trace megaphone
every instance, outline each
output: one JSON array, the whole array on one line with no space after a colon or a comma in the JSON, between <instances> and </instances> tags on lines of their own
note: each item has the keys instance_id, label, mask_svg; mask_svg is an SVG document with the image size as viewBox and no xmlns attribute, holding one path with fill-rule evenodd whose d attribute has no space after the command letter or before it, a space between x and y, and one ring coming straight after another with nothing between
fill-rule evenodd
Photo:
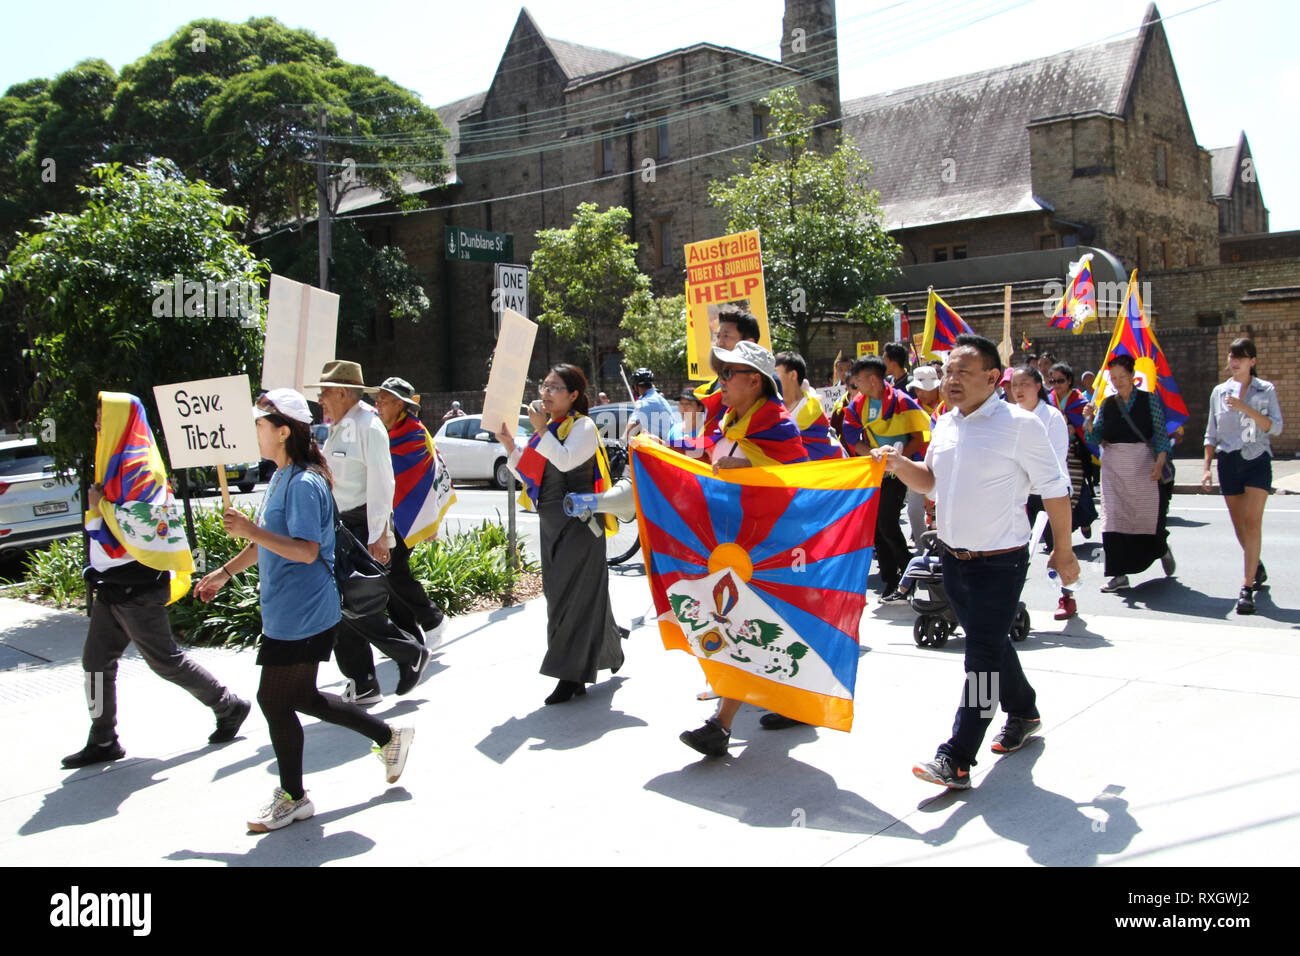
<instances>
[{"instance_id":1,"label":"megaphone","mask_svg":"<svg viewBox=\"0 0 1300 956\"><path fill-rule=\"evenodd\" d=\"M586 521L594 514L609 514L614 516L621 522L629 522L635 519L637 513L635 496L630 478L625 476L617 480L611 490L600 493L568 493L563 500L564 511L567 516Z\"/></svg>"}]
</instances>

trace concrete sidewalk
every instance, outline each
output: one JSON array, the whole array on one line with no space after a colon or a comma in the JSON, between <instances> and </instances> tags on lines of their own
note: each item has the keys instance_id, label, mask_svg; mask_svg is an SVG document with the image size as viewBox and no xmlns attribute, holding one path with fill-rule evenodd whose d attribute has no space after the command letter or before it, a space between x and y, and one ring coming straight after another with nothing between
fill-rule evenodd
<instances>
[{"instance_id":1,"label":"concrete sidewalk","mask_svg":"<svg viewBox=\"0 0 1300 956\"><path fill-rule=\"evenodd\" d=\"M377 713L418 728L412 756L400 784L387 786L367 741L336 727L307 722L305 768L316 817L259 837L243 828L277 783L265 724L255 709L240 739L223 746L206 746L211 714L131 655L120 674L120 732L128 759L74 772L60 770L59 757L80 748L86 733L79 660L85 617L0 599L0 640L9 659L49 660L0 671L0 766L0 859L10 866L565 864L1011 864L1090 865L1119 862L1190 866L1276 863L1278 847L1300 845L1300 817L1294 798L1300 759L1275 745L1272 729L1300 722L1296 631L1091 616L1056 625L1048 608L1031 608L1035 631L1020 649L1044 717L1043 736L1007 758L981 755L973 791L953 795L912 778L909 767L946 737L962 682L960 638L940 650L919 650L911 639L911 612L869 610L864 618L855 729L848 734L808 727L762 732L754 707L741 710L728 759L703 760L676 739L680 731L698 726L713 707L694 700L704 681L692 658L663 650L655 628L634 628L624 669L567 705L543 707L552 682L536 674L544 648L543 602L455 619L422 684L406 698L388 697ZM250 652L199 649L195 656L244 696L254 695L258 672ZM611 576L619 621L639 623L649 601L644 576ZM332 663L322 667L321 685L341 686ZM391 689L396 672L385 662L380 680Z\"/></svg>"},{"instance_id":2,"label":"concrete sidewalk","mask_svg":"<svg viewBox=\"0 0 1300 956\"><path fill-rule=\"evenodd\" d=\"M1203 458L1175 458L1175 484L1174 493L1179 494L1206 494L1201 485L1204 468ZM1290 458L1278 458L1273 461L1272 466L1275 494L1300 494L1300 459ZM1209 494L1218 495L1217 466L1211 468L1215 481Z\"/></svg>"}]
</instances>

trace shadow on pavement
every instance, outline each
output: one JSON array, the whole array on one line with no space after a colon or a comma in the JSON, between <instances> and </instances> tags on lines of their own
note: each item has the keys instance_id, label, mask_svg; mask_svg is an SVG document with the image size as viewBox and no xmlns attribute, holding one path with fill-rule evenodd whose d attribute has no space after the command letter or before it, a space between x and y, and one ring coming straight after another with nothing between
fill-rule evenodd
<instances>
[{"instance_id":1,"label":"shadow on pavement","mask_svg":"<svg viewBox=\"0 0 1300 956\"><path fill-rule=\"evenodd\" d=\"M1126 605L1131 608L1144 608L1153 611L1205 618L1221 622L1238 619L1235 613L1236 597L1214 597L1187 587L1175 578L1158 578L1136 584L1121 594ZM1256 616L1300 627L1300 611L1280 608L1271 601L1269 589L1265 588L1255 595Z\"/></svg>"},{"instance_id":2,"label":"shadow on pavement","mask_svg":"<svg viewBox=\"0 0 1300 956\"><path fill-rule=\"evenodd\" d=\"M730 817L746 825L758 827L805 827L828 831L877 835L905 839L921 839L921 835L897 818L853 792L839 788L831 774L790 757L792 748L817 739L818 730L808 725L781 731L764 731L755 726L740 754L733 751L727 758L701 758L677 771L660 775L645 783L645 789L677 801Z\"/></svg>"},{"instance_id":3,"label":"shadow on pavement","mask_svg":"<svg viewBox=\"0 0 1300 956\"><path fill-rule=\"evenodd\" d=\"M605 681L588 687L586 695L561 704L551 706L543 705L525 717L511 717L491 730L487 736L475 746L478 751L499 764L504 763L531 739L537 741L529 747L533 750L569 750L588 744L613 731L648 725L642 719L611 708L612 699L626 678L612 677Z\"/></svg>"},{"instance_id":4,"label":"shadow on pavement","mask_svg":"<svg viewBox=\"0 0 1300 956\"><path fill-rule=\"evenodd\" d=\"M363 803L318 813L308 820L292 824L283 831L256 834L249 832L247 838L258 841L245 853L209 852L184 849L169 853L164 859L171 861L204 860L219 862L231 866L317 866L362 855L377 845L374 840L352 831L324 835L324 826L375 806L411 800L411 794L402 787L394 787ZM232 815L232 830L241 826L237 815ZM257 810L250 805L250 816Z\"/></svg>"},{"instance_id":5,"label":"shadow on pavement","mask_svg":"<svg viewBox=\"0 0 1300 956\"><path fill-rule=\"evenodd\" d=\"M1033 738L1021 751L996 760L992 768L978 780L974 790L953 793L950 799L959 799L962 804L940 826L921 835L927 844L938 847L951 842L965 825L979 818L999 837L1025 846L1027 855L1035 864L1057 866L1095 866L1105 857L1122 853L1141 830L1128 808L1128 801L1119 796L1125 788L1111 785L1095 798L1083 804L1036 786L1031 771L1047 745L1043 738Z\"/></svg>"}]
</instances>

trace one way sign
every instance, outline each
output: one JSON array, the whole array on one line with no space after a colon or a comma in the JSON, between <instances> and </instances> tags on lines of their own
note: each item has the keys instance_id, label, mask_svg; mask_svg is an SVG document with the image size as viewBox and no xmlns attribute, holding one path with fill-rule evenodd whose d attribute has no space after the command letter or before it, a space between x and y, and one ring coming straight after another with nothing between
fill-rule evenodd
<instances>
[{"instance_id":1,"label":"one way sign","mask_svg":"<svg viewBox=\"0 0 1300 956\"><path fill-rule=\"evenodd\" d=\"M526 266L517 264L498 263L494 265L495 281L492 304L495 326L499 332L502 311L509 308L527 318L529 317L528 302L528 270Z\"/></svg>"}]
</instances>

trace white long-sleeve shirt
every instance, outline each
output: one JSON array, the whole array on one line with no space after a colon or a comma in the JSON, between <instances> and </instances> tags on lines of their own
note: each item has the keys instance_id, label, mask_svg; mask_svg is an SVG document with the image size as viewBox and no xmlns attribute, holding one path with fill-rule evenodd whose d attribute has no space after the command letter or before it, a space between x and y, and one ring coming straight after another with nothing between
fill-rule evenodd
<instances>
[{"instance_id":1,"label":"white long-sleeve shirt","mask_svg":"<svg viewBox=\"0 0 1300 956\"><path fill-rule=\"evenodd\" d=\"M382 537L391 548L396 543L388 529L395 491L395 481L387 430L373 408L364 402L358 402L337 422L331 425L323 450L333 478L333 494L340 512L366 505L369 539L366 544L377 543Z\"/></svg>"},{"instance_id":2,"label":"white long-sleeve shirt","mask_svg":"<svg viewBox=\"0 0 1300 956\"><path fill-rule=\"evenodd\" d=\"M1068 497L1071 487L1066 469L1053 450L1042 422L1032 413L1003 401L995 393L967 417L956 408L938 419L924 461L935 476L934 494L939 539L952 548L991 551L1027 545L1030 531L1025 505L1031 486L1045 499Z\"/></svg>"},{"instance_id":3,"label":"white long-sleeve shirt","mask_svg":"<svg viewBox=\"0 0 1300 956\"><path fill-rule=\"evenodd\" d=\"M591 417L583 416L575 420L565 441L561 442L546 427L535 449L560 471L567 472L583 464L596 454L600 439L597 427ZM516 444L515 451L509 455L508 465L518 478L517 464L527 443Z\"/></svg>"},{"instance_id":4,"label":"white long-sleeve shirt","mask_svg":"<svg viewBox=\"0 0 1300 956\"><path fill-rule=\"evenodd\" d=\"M1060 462L1062 467L1068 475L1069 432L1064 415L1048 401L1040 401L1032 411L1045 426L1050 443ZM1037 494L1038 490L1034 487L1033 493Z\"/></svg>"}]
</instances>

